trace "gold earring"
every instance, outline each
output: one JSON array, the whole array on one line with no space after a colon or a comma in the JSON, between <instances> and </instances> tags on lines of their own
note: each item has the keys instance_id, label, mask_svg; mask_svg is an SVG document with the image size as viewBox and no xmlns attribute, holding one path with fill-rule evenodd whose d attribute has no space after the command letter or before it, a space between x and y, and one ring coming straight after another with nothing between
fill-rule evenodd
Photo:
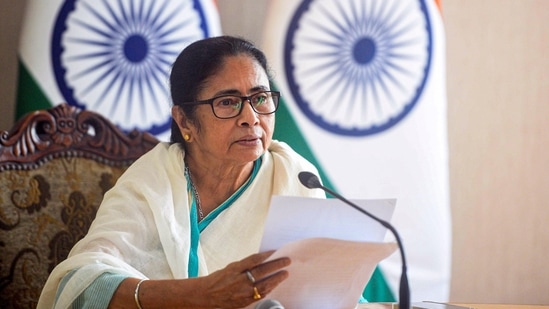
<instances>
[{"instance_id":1,"label":"gold earring","mask_svg":"<svg viewBox=\"0 0 549 309\"><path fill-rule=\"evenodd\" d=\"M189 141L190 137L190 135L188 134L184 134L183 137L185 141Z\"/></svg>"}]
</instances>

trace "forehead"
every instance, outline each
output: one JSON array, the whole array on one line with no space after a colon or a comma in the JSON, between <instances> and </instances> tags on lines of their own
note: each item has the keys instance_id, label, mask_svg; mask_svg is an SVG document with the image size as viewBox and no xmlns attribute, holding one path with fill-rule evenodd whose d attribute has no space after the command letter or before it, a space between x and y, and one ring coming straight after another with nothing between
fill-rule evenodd
<instances>
[{"instance_id":1,"label":"forehead","mask_svg":"<svg viewBox=\"0 0 549 309\"><path fill-rule=\"evenodd\" d=\"M266 71L255 58L244 54L240 55L225 57L218 70L211 76L205 80L201 93L216 91L221 91L234 89L240 91L246 91L253 88L264 88L269 86L269 80Z\"/></svg>"}]
</instances>

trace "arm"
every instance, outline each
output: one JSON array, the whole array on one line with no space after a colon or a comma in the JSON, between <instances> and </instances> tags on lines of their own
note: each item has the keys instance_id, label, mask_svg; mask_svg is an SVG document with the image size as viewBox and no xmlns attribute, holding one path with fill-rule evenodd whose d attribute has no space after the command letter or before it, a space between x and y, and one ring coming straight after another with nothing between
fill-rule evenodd
<instances>
[{"instance_id":1,"label":"arm","mask_svg":"<svg viewBox=\"0 0 549 309\"><path fill-rule=\"evenodd\" d=\"M109 272L105 272L97 278L72 302L71 307L74 308L107 308L112 296L122 281L127 278L127 276ZM64 276L59 285L56 299L62 293L68 282L77 270L77 268Z\"/></svg>"},{"instance_id":2,"label":"arm","mask_svg":"<svg viewBox=\"0 0 549 309\"><path fill-rule=\"evenodd\" d=\"M138 299L142 309L162 308L241 308L258 301L253 297L254 293L254 285L263 298L288 277L288 272L282 269L290 264L289 258L285 258L264 262L272 253L272 251L252 255L240 261L232 263L225 268L203 277L177 280L146 280L141 283L138 293ZM111 300L108 308L137 308L135 297L136 286L140 279L132 278L127 278L119 286ZM246 270L250 270L256 282L252 283L246 274Z\"/></svg>"}]
</instances>

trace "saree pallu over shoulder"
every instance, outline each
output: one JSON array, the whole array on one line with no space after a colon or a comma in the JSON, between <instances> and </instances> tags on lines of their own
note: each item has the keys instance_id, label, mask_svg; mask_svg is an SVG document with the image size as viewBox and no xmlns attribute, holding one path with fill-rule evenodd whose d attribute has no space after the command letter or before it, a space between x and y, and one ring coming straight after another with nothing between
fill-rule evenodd
<instances>
[{"instance_id":1,"label":"saree pallu over shoulder","mask_svg":"<svg viewBox=\"0 0 549 309\"><path fill-rule=\"evenodd\" d=\"M137 278L164 279L187 278L190 248L190 210L187 183L184 174L184 153L178 144L161 143L136 161L119 179L114 187L107 192L87 235L73 248L67 259L55 268L43 289L38 308L53 308L57 287L63 276L72 270L77 269L58 299L55 308L67 308L97 277L106 272L118 273ZM324 197L322 190L311 190L303 187L299 182L297 175L302 169L318 174L315 167L283 143L274 140L269 150L263 155L261 167L250 185L234 203L216 217L200 235L198 251L200 276L206 275L225 266L229 263L243 258L258 251L263 231L263 227L272 195L287 195Z\"/></svg>"},{"instance_id":2,"label":"saree pallu over shoulder","mask_svg":"<svg viewBox=\"0 0 549 309\"><path fill-rule=\"evenodd\" d=\"M153 277L162 278L173 278L186 272L187 259L180 259L189 240L185 235L181 226L189 222L188 209L181 203L187 204L186 181L182 173L183 163L183 154L176 145L161 143L133 163L118 180L114 187L106 193L87 235L75 245L68 257L53 270L43 290L37 308L53 308L57 287L62 278L71 270L78 269L66 285L62 295L57 301L54 308L67 308L97 277L106 272L120 273L139 278ZM176 188L180 184L182 189Z\"/></svg>"}]
</instances>

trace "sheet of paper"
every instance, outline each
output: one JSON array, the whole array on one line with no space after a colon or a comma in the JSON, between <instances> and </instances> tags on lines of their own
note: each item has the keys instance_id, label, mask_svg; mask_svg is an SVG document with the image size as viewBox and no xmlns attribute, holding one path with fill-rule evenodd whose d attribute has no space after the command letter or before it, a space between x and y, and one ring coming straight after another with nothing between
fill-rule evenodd
<instances>
[{"instance_id":1,"label":"sheet of paper","mask_svg":"<svg viewBox=\"0 0 549 309\"><path fill-rule=\"evenodd\" d=\"M316 237L333 238L352 241L382 242L387 231L382 225L351 207L336 199L325 199L301 197L279 196L273 196L266 223L260 251L272 250L277 249L286 243L301 239ZM385 221L390 222L396 203L396 199L378 199L374 200L351 200L356 204L368 212Z\"/></svg>"},{"instance_id":2,"label":"sheet of paper","mask_svg":"<svg viewBox=\"0 0 549 309\"><path fill-rule=\"evenodd\" d=\"M395 251L397 247L396 243L380 243L348 241L329 238L308 238L286 244L273 254L270 259L286 256L290 257L292 262L288 269L290 276L270 293L266 298L278 300L287 309L352 309L356 307L361 294L378 263ZM247 308L254 308L255 305Z\"/></svg>"},{"instance_id":3,"label":"sheet of paper","mask_svg":"<svg viewBox=\"0 0 549 309\"><path fill-rule=\"evenodd\" d=\"M261 250L277 250L269 259L285 256L291 257L292 263L287 269L290 274L289 278L272 291L266 298L278 300L286 309L351 309L355 307L365 286L378 263L395 251L398 246L394 243L382 243L387 230L378 223L355 209L335 199L316 199L312 198L275 196L272 200L263 238ZM359 206L381 219L390 222L396 203L394 199L386 200L352 200Z\"/></svg>"}]
</instances>

